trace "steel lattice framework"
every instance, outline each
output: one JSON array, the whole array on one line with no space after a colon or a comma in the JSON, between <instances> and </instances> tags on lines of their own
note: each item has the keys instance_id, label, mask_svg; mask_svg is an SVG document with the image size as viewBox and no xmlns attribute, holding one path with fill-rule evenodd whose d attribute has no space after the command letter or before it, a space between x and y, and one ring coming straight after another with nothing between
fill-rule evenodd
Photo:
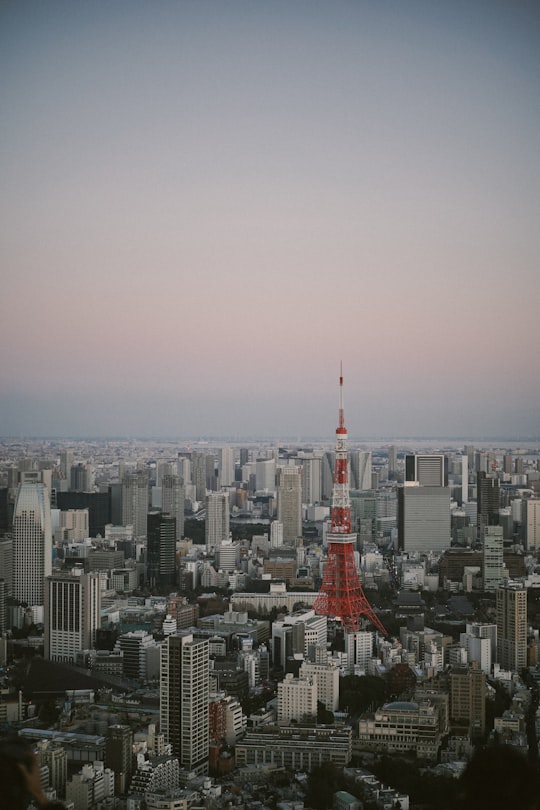
<instances>
[{"instance_id":1,"label":"steel lattice framework","mask_svg":"<svg viewBox=\"0 0 540 810\"><path fill-rule=\"evenodd\" d=\"M347 432L344 421L343 398L343 376L341 372L340 377L339 423L336 432L336 443L333 494L327 560L322 585L314 605L315 612L340 619L346 632L355 632L361 629L361 619L369 620L385 637L387 632L365 596L359 578L354 556L354 550L357 538L352 528L348 475Z\"/></svg>"}]
</instances>

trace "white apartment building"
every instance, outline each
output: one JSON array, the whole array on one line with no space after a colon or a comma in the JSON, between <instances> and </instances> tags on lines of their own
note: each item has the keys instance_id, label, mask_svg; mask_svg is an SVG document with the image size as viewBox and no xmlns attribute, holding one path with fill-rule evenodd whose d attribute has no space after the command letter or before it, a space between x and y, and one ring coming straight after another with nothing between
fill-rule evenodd
<instances>
[{"instance_id":1,"label":"white apartment building","mask_svg":"<svg viewBox=\"0 0 540 810\"><path fill-rule=\"evenodd\" d=\"M278 685L278 721L293 721L302 722L309 718L317 718L317 705L318 695L316 678L311 675L302 679L296 678L289 672Z\"/></svg>"}]
</instances>

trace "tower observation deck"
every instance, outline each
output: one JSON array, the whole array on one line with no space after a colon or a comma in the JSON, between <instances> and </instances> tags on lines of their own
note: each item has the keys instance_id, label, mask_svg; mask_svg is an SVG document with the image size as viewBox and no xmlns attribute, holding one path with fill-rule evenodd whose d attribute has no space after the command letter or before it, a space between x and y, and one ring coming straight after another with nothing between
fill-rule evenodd
<instances>
[{"instance_id":1,"label":"tower observation deck","mask_svg":"<svg viewBox=\"0 0 540 810\"><path fill-rule=\"evenodd\" d=\"M347 431L345 426L343 404L343 376L341 372L340 377L339 410L339 422L336 431L335 461L330 530L328 534L328 548L327 559L323 581L313 608L317 613L338 619L342 622L345 632L355 632L362 629L362 620L370 621L385 637L387 632L363 592L355 562L354 553L357 537L352 528L348 473Z\"/></svg>"}]
</instances>

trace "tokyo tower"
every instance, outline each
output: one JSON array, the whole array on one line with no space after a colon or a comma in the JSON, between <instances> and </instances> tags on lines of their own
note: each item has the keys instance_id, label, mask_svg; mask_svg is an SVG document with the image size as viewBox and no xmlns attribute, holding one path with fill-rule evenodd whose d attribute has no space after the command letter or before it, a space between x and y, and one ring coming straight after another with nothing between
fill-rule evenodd
<instances>
[{"instance_id":1,"label":"tokyo tower","mask_svg":"<svg viewBox=\"0 0 540 810\"><path fill-rule=\"evenodd\" d=\"M343 397L343 375L340 371L339 423L336 432L335 464L334 473L330 531L328 535L328 550L326 567L321 588L314 604L314 609L317 613L340 619L347 634L361 630L360 622L362 618L367 619L386 637L387 632L365 596L359 578L354 557L354 549L357 537L352 530L348 474L347 431L344 422Z\"/></svg>"}]
</instances>

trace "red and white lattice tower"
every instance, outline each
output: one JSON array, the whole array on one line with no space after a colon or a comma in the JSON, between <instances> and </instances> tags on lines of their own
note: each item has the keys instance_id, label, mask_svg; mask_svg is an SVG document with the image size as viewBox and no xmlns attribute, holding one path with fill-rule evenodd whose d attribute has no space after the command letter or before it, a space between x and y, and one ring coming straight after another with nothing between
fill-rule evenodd
<instances>
[{"instance_id":1,"label":"red and white lattice tower","mask_svg":"<svg viewBox=\"0 0 540 810\"><path fill-rule=\"evenodd\" d=\"M359 578L354 556L357 537L352 530L348 474L347 432L344 421L343 398L343 377L341 372L340 377L339 421L336 431L335 461L330 531L328 535L328 549L326 566L321 588L314 604L314 608L317 613L341 620L346 633L355 632L361 629L361 619L367 619L386 637L387 632L365 596Z\"/></svg>"}]
</instances>

